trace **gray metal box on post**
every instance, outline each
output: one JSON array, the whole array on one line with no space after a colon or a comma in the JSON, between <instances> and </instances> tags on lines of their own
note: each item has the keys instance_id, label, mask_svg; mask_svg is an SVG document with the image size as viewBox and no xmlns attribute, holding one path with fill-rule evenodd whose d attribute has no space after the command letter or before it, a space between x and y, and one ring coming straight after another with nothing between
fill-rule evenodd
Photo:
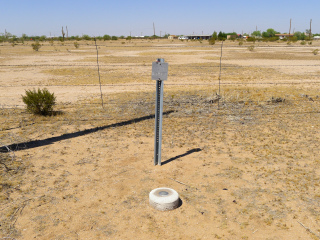
<instances>
[{"instance_id":1,"label":"gray metal box on post","mask_svg":"<svg viewBox=\"0 0 320 240\"><path fill-rule=\"evenodd\" d=\"M157 61L152 63L152 80L157 80L156 87L156 96L155 117L155 140L154 161L154 165L161 165L161 154L162 132L162 127L163 105L163 80L167 80L168 74L168 63L164 63L164 59L159 58Z\"/></svg>"}]
</instances>

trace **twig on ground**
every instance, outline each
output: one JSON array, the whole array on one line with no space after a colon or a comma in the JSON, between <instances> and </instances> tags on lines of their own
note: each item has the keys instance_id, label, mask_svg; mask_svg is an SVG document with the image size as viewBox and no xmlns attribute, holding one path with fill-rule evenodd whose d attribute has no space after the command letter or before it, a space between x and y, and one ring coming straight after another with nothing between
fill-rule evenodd
<instances>
[{"instance_id":1,"label":"twig on ground","mask_svg":"<svg viewBox=\"0 0 320 240\"><path fill-rule=\"evenodd\" d=\"M305 226L303 226L305 225L300 222L298 220L297 222L308 231L320 239L320 236L319 236L315 233L309 228Z\"/></svg>"},{"instance_id":2,"label":"twig on ground","mask_svg":"<svg viewBox=\"0 0 320 240\"><path fill-rule=\"evenodd\" d=\"M191 188L192 187L184 183L179 181L172 178L168 178L176 182Z\"/></svg>"}]
</instances>

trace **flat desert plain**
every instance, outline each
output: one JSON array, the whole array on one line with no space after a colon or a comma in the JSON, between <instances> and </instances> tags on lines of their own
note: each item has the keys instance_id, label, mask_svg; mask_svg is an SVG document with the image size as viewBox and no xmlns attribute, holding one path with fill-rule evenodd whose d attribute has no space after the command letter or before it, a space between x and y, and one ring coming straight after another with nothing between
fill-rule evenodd
<instances>
[{"instance_id":1,"label":"flat desert plain","mask_svg":"<svg viewBox=\"0 0 320 240\"><path fill-rule=\"evenodd\" d=\"M13 44L1 43L0 50L0 239L233 239L320 239L320 233L320 120L320 54L315 54L320 47L320 41L303 44L299 42L250 42L227 41L209 45L207 41L152 40L112 41L82 41L76 49L74 41L56 42L42 42L39 51L32 51L31 42ZM164 82L164 109L162 133L162 166L153 164L154 151L155 99L156 81L151 80L151 64L158 58L164 58L169 64L168 80ZM27 112L21 98L25 91L46 88L55 94L57 101L52 116L36 116ZM180 207L171 211L158 211L149 206L149 192L158 187L168 187L178 191L181 201Z\"/></svg>"}]
</instances>

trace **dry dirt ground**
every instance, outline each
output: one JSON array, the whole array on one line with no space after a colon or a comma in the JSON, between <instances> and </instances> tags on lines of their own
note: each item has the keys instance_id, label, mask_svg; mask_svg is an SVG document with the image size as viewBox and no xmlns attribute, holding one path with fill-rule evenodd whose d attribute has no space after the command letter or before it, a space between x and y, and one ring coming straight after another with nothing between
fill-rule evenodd
<instances>
[{"instance_id":1,"label":"dry dirt ground","mask_svg":"<svg viewBox=\"0 0 320 240\"><path fill-rule=\"evenodd\" d=\"M266 239L320 239L320 171L319 167L320 125L320 55L313 54L314 49L320 49L320 42L303 45L298 42L253 43L223 42L220 74L221 41L210 47L206 41L117 40L119 41L97 41L103 108L100 92L96 47L93 42L79 42L81 47L75 48L73 41L44 43L38 52L33 51L29 42L13 45L6 43L0 43L0 233L0 239ZM163 57L169 64L169 77L165 83L162 156L162 166L153 166L154 143L154 121L155 81L151 80L151 62ZM26 90L40 87L54 92L57 98L54 115L46 117L35 116L25 111L21 98ZM173 211L161 212L150 207L148 192L159 187L171 187L179 193L183 205Z\"/></svg>"}]
</instances>

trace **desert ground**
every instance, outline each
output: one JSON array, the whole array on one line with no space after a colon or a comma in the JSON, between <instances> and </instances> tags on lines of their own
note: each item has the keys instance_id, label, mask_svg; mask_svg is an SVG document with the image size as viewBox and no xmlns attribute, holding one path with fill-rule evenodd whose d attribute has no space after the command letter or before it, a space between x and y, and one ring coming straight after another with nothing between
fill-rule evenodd
<instances>
[{"instance_id":1,"label":"desert ground","mask_svg":"<svg viewBox=\"0 0 320 240\"><path fill-rule=\"evenodd\" d=\"M57 42L42 42L39 51L33 51L30 42L12 44L0 42L0 239L233 239L264 239L268 240L299 239L320 239L320 92L320 54L314 54L314 50L320 49L320 41L303 44L299 42L250 42L227 41L209 45L207 41L141 40L96 41L80 41L77 49L73 41ZM164 111L162 133L162 166L154 165L155 81L151 79L151 64L158 58L164 58L169 64L168 80L164 81ZM58 98L51 116L37 116L27 112L21 97L27 89L46 88ZM149 205L149 192L158 187L168 187L178 191L182 206L172 211L157 211Z\"/></svg>"}]
</instances>

